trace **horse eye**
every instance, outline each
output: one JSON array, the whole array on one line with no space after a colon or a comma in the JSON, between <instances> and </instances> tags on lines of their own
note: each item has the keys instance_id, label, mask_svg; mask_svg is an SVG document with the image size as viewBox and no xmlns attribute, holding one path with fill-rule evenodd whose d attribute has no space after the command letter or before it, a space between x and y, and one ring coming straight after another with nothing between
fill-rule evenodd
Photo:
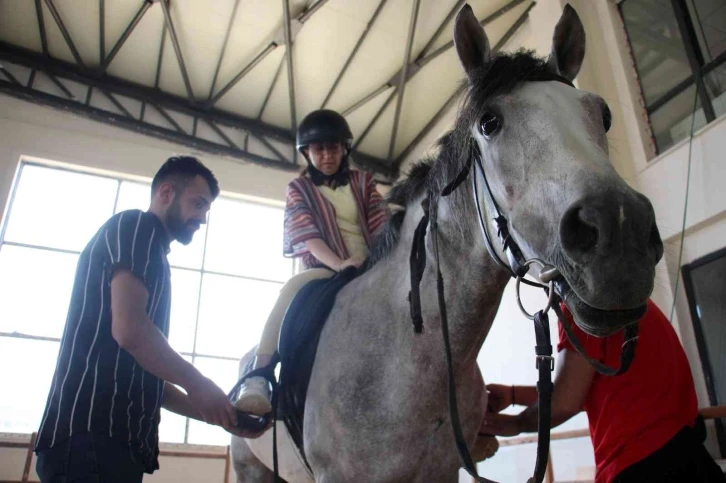
<instances>
[{"instance_id":1,"label":"horse eye","mask_svg":"<svg viewBox=\"0 0 726 483\"><path fill-rule=\"evenodd\" d=\"M608 106L606 104L603 109L603 125L606 132L610 130L612 119L612 115L610 110Z\"/></svg>"},{"instance_id":2,"label":"horse eye","mask_svg":"<svg viewBox=\"0 0 726 483\"><path fill-rule=\"evenodd\" d=\"M479 129L482 134L487 138L491 136L497 132L501 127L501 122L500 118L493 114L487 111L480 120Z\"/></svg>"}]
</instances>

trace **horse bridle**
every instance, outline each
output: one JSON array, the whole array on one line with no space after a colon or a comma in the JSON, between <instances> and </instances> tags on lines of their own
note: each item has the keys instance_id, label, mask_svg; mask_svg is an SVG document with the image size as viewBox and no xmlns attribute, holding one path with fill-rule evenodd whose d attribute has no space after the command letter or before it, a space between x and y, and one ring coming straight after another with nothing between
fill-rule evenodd
<instances>
[{"instance_id":1,"label":"horse bridle","mask_svg":"<svg viewBox=\"0 0 726 483\"><path fill-rule=\"evenodd\" d=\"M463 468L479 483L496 483L479 476L464 439L459 417L444 291L444 283L440 268L438 241L438 202L440 197L449 197L469 176L473 163L475 172L471 175L473 197L483 238L489 255L516 280L517 301L523 314L534 322L536 345L536 366L539 377L537 384L538 398L538 442L535 469L527 483L541 483L545 475L549 452L551 416L552 376L554 365L547 312L552 308L561 322L569 340L578 352L600 373L607 376L619 375L627 371L633 359L637 342L638 326L636 322L625 327L625 335L618 368L612 368L589 357L561 311L560 304L561 300L555 289L554 281L562 277L557 268L538 259L526 260L509 230L508 220L502 213L492 193L482 164L481 155L476 140L470 139L470 153L464 166L455 178L439 194L429 190L427 197L422 201L423 215L414 233L410 258L411 288L409 295L410 311L415 333L423 332L423 320L421 308L420 285L426 265L426 232L429 225L436 266L437 294L448 372L448 405L456 445ZM545 289L548 295L547 306L533 315L528 313L522 305L519 290L521 283ZM477 169L482 178L486 204L496 227L498 239L507 258L507 263L502 260L495 248L482 212L477 183ZM574 87L568 79L555 74L529 77L526 81L558 81ZM524 278L532 264L540 265L540 283L530 281Z\"/></svg>"}]
</instances>

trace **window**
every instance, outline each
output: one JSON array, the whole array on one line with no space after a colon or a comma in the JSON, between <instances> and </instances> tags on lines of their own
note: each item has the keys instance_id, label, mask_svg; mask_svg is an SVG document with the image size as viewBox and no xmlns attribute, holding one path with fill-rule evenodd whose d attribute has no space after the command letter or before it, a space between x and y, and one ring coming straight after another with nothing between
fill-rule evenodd
<instances>
[{"instance_id":1,"label":"window","mask_svg":"<svg viewBox=\"0 0 726 483\"><path fill-rule=\"evenodd\" d=\"M0 400L0 432L32 432L37 430L50 386L64 325L79 254L96 231L112 214L129 209L148 209L150 184L23 162L0 238L0 367L19 369L0 371L0 384L3 396ZM202 226L188 246L173 243L169 259L172 269L172 305L169 341L171 346L227 392L237 380L239 359L255 345L282 284L293 273L292 261L282 256L283 209L220 195L210 210L208 224ZM225 445L229 443L229 434L220 429L163 410L159 438L164 442Z\"/></svg>"},{"instance_id":2,"label":"window","mask_svg":"<svg viewBox=\"0 0 726 483\"><path fill-rule=\"evenodd\" d=\"M663 152L676 143L690 135L694 102L696 103L694 129L698 129L726 112L726 4L721 0L621 0L620 10L629 40L658 152Z\"/></svg>"},{"instance_id":3,"label":"window","mask_svg":"<svg viewBox=\"0 0 726 483\"><path fill-rule=\"evenodd\" d=\"M682 267L682 274L698 348L706 382L710 402L713 406L726 404L726 301L723 296L726 291L726 247ZM723 419L715 419L715 425L722 458L726 456L726 433Z\"/></svg>"}]
</instances>

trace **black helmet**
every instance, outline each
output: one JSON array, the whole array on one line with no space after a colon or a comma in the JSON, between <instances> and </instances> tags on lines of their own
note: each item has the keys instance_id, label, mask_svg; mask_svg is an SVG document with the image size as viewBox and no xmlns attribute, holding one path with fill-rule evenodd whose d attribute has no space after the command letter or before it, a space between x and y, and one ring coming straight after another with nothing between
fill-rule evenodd
<instances>
[{"instance_id":1,"label":"black helmet","mask_svg":"<svg viewBox=\"0 0 726 483\"><path fill-rule=\"evenodd\" d=\"M346 150L350 150L353 137L348 124L344 117L338 113L332 110L318 110L310 113L306 116L299 125L297 130L296 145L297 150L301 152L306 147L313 143L324 142L341 142Z\"/></svg>"}]
</instances>

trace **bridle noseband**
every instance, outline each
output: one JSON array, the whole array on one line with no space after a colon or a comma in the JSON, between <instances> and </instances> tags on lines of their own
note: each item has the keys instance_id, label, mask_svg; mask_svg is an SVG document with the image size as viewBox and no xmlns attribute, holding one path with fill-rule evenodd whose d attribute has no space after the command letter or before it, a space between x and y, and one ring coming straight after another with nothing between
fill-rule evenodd
<instances>
[{"instance_id":1,"label":"bridle noseband","mask_svg":"<svg viewBox=\"0 0 726 483\"><path fill-rule=\"evenodd\" d=\"M439 194L431 190L422 202L423 215L414 233L410 258L411 289L409 295L410 311L415 333L423 332L423 320L421 308L420 285L426 266L426 232L429 225L436 267L437 294L448 372L448 403L453 432L462 467L479 483L496 483L479 476L464 439L459 417L444 291L444 282L440 269L438 238L438 204L440 197L448 197L472 174L472 194L482 235L491 258L517 280L517 302L524 315L534 322L536 341L536 365L539 375L537 384L538 396L538 438L537 457L533 476L529 478L528 483L541 483L545 474L549 452L551 413L551 398L553 387L551 374L554 369L554 363L547 312L550 308L554 310L574 348L600 373L609 376L621 374L627 371L633 359L637 341L638 323L628 325L625 329L625 342L622 348L619 368L612 368L588 357L562 312L560 308L561 298L556 292L554 283L561 275L557 268L538 259L526 260L509 230L508 220L502 213L494 198L482 164L482 157L476 140L469 139L470 151L465 164L457 176ZM533 315L525 311L519 296L520 283L545 289L548 295L548 305ZM486 205L497 231L497 236L508 261L503 261L495 248L482 212L477 183L477 174L481 175ZM555 74L541 74L527 78L523 81L558 81L574 87L568 79ZM540 265L540 284L524 278L532 264ZM471 173L473 164L475 173Z\"/></svg>"}]
</instances>

